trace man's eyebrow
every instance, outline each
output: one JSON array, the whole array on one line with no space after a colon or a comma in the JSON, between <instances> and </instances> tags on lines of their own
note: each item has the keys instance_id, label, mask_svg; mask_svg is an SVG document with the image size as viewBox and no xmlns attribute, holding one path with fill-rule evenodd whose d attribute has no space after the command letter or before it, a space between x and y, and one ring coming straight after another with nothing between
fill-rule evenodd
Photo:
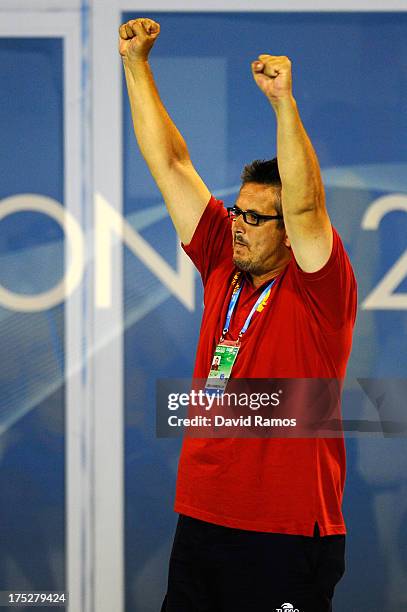
<instances>
[{"instance_id":1,"label":"man's eyebrow","mask_svg":"<svg viewBox=\"0 0 407 612\"><path fill-rule=\"evenodd\" d=\"M261 216L264 216L263 213L262 213L255 209L248 209L244 211L241 207L236 204L235 203L234 207L240 209L238 210L242 210L243 212L247 212L254 213Z\"/></svg>"}]
</instances>

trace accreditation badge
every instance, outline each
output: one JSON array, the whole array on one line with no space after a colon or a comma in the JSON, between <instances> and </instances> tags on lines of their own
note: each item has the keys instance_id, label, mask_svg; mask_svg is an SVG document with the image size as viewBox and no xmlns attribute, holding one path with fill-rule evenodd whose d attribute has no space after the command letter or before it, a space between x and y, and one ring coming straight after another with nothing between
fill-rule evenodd
<instances>
[{"instance_id":1,"label":"accreditation badge","mask_svg":"<svg viewBox=\"0 0 407 612\"><path fill-rule=\"evenodd\" d=\"M224 340L216 346L205 388L205 394L222 394L224 391L228 382L229 378L240 347L239 341L230 341Z\"/></svg>"}]
</instances>

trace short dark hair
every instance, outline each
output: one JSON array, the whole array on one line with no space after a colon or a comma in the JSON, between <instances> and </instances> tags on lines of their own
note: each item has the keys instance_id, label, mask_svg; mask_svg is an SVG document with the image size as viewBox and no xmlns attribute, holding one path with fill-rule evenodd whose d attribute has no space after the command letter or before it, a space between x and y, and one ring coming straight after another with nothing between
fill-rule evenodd
<instances>
[{"instance_id":1,"label":"short dark hair","mask_svg":"<svg viewBox=\"0 0 407 612\"><path fill-rule=\"evenodd\" d=\"M281 188L281 180L278 168L277 157L270 160L262 160L258 159L245 166L241 175L242 185L246 183L255 183L272 185Z\"/></svg>"},{"instance_id":2,"label":"short dark hair","mask_svg":"<svg viewBox=\"0 0 407 612\"><path fill-rule=\"evenodd\" d=\"M258 159L244 166L241 176L242 186L248 183L255 183L273 186L276 188L276 192L278 196L275 203L275 207L278 214L283 214L281 198L281 189L282 185L278 167L277 157L270 160L262 160ZM278 223L278 227L284 227L284 221L280 220Z\"/></svg>"}]
</instances>

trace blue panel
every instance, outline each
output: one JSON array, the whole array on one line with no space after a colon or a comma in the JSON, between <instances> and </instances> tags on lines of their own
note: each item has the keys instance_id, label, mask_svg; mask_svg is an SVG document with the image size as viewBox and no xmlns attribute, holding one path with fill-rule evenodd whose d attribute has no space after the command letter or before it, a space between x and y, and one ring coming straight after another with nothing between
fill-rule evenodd
<instances>
[{"instance_id":1,"label":"blue panel","mask_svg":"<svg viewBox=\"0 0 407 612\"><path fill-rule=\"evenodd\" d=\"M65 582L64 417L65 406L64 387L64 305L35 313L18 312L3 305L0 309L0 543L0 590L63 590ZM63 149L63 61L62 39L1 38L0 43L0 169L0 208L5 198L22 194L33 194L52 197L63 205L64 162ZM33 295L50 289L62 279L64 266L62 229L48 216L34 212L10 214L0 222L0 283L9 290L22 295Z\"/></svg>"},{"instance_id":2,"label":"blue panel","mask_svg":"<svg viewBox=\"0 0 407 612\"><path fill-rule=\"evenodd\" d=\"M288 55L293 63L294 91L304 123L315 146L324 172L329 212L348 249L358 278L360 306L406 249L407 213L394 211L385 216L377 232L361 229L363 216L376 199L398 192L405 206L407 199L407 113L407 74L405 64L407 49L407 14L365 13L306 14L294 13L194 14L164 13L147 15L161 23L161 32L150 61L164 102L185 138L198 171L215 195L227 190L226 205L234 201L242 167L253 159L274 157L276 148L275 123L272 109L251 78L250 63L260 54ZM132 253L127 252L125 274L126 330L125 345L125 383L127 423L126 454L126 516L127 610L157 609L164 588L174 518L171 513L176 467L177 442L154 439L154 387L157 377L191 376L203 296L198 282L195 312L189 313ZM348 529L348 572L336 591L338 609L390 612L405 600L407 514L405 459L407 448L406 439L366 440L348 440L348 474L345 507ZM353 350L348 370L349 377L404 376L407 360L407 317L404 309L359 310ZM160 206L160 195L137 150L124 86L124 199L126 216L161 255L175 268L175 233ZM406 270L394 291L399 294L407 291ZM135 15L123 14L123 22Z\"/></svg>"}]
</instances>

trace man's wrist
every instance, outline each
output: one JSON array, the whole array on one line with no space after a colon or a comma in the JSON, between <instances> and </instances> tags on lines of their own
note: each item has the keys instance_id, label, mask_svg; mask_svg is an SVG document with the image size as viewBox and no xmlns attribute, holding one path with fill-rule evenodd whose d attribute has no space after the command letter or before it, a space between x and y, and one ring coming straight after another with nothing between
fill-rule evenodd
<instances>
[{"instance_id":1,"label":"man's wrist","mask_svg":"<svg viewBox=\"0 0 407 612\"><path fill-rule=\"evenodd\" d=\"M269 99L270 103L277 115L281 113L296 111L297 107L296 101L293 95L289 93L289 95L279 98Z\"/></svg>"},{"instance_id":2,"label":"man's wrist","mask_svg":"<svg viewBox=\"0 0 407 612\"><path fill-rule=\"evenodd\" d=\"M141 68L142 69L147 66L148 66L148 57L134 57L130 58L127 56L122 56L123 66L126 68L130 69L131 71L136 70L136 71Z\"/></svg>"}]
</instances>

